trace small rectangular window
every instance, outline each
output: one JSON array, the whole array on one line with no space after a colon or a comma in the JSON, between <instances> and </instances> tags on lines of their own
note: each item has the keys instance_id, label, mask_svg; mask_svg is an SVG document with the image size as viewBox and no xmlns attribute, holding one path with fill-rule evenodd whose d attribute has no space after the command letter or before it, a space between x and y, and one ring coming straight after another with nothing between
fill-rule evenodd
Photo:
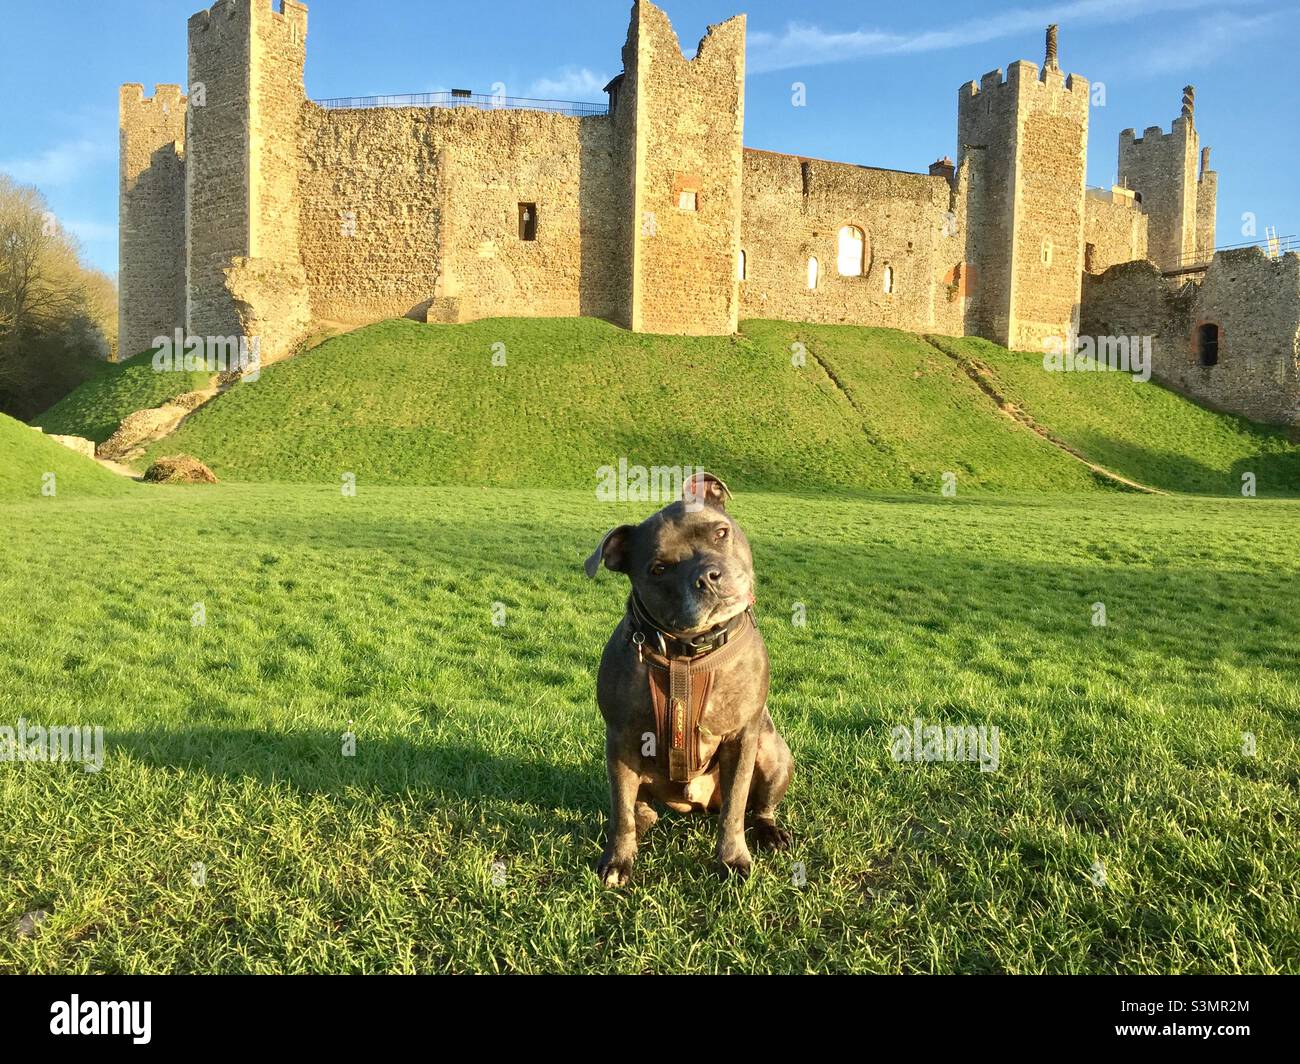
<instances>
[{"instance_id":1,"label":"small rectangular window","mask_svg":"<svg viewBox=\"0 0 1300 1064\"><path fill-rule=\"evenodd\" d=\"M536 240L537 222L537 209L535 203L519 203L519 238L523 241L532 241Z\"/></svg>"},{"instance_id":2,"label":"small rectangular window","mask_svg":"<svg viewBox=\"0 0 1300 1064\"><path fill-rule=\"evenodd\" d=\"M679 201L678 206L680 210L696 212L698 208L698 192L691 190L684 189L679 192Z\"/></svg>"}]
</instances>

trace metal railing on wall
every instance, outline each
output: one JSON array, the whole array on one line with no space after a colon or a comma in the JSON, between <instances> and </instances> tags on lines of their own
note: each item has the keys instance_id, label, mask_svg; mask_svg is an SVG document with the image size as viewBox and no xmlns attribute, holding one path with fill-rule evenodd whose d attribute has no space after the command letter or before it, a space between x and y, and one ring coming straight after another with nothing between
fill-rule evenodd
<instances>
[{"instance_id":1,"label":"metal railing on wall","mask_svg":"<svg viewBox=\"0 0 1300 1064\"><path fill-rule=\"evenodd\" d=\"M316 100L316 104L327 109L407 108L415 107L468 108L483 110L532 110L575 117L601 116L608 114L608 106L601 104L580 102L510 97L456 90L430 93L339 98Z\"/></svg>"},{"instance_id":2,"label":"metal railing on wall","mask_svg":"<svg viewBox=\"0 0 1300 1064\"><path fill-rule=\"evenodd\" d=\"M1300 237L1293 235L1279 237L1270 235L1265 238L1218 246L1213 249L1213 253L1259 247L1271 258L1278 258L1289 252L1300 252ZM1212 255L1206 255L1202 250L1184 254L1175 266L1174 270L1190 270L1207 267L1210 263Z\"/></svg>"}]
</instances>

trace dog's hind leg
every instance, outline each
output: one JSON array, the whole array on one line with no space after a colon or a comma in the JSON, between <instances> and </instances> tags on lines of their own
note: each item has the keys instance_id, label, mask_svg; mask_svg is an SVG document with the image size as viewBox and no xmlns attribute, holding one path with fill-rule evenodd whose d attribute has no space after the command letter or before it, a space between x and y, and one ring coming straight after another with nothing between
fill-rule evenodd
<instances>
[{"instance_id":1,"label":"dog's hind leg","mask_svg":"<svg viewBox=\"0 0 1300 1064\"><path fill-rule=\"evenodd\" d=\"M793 759L785 740L776 730L765 707L763 726L760 735L748 805L749 817L754 830L755 845L771 849L786 849L793 839L789 832L779 826L776 821L776 809L786 793L793 772Z\"/></svg>"},{"instance_id":2,"label":"dog's hind leg","mask_svg":"<svg viewBox=\"0 0 1300 1064\"><path fill-rule=\"evenodd\" d=\"M659 815L650 803L650 795L648 789L643 786L640 790L634 808L634 817L638 841L643 838L647 831L657 822Z\"/></svg>"}]
</instances>

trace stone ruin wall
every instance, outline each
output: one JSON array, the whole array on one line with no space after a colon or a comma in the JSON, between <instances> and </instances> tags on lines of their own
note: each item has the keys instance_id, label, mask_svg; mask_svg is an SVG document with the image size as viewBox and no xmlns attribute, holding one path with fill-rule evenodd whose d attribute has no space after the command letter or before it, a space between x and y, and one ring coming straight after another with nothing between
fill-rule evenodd
<instances>
[{"instance_id":1,"label":"stone ruin wall","mask_svg":"<svg viewBox=\"0 0 1300 1064\"><path fill-rule=\"evenodd\" d=\"M1218 253L1199 280L1167 278L1150 261L1119 265L1098 276L1085 277L1082 334L1096 337L1151 336L1153 378L1214 408L1266 423L1300 424L1300 253L1270 260L1259 247ZM1207 322L1219 326L1218 364L1200 365L1197 328Z\"/></svg>"},{"instance_id":2,"label":"stone ruin wall","mask_svg":"<svg viewBox=\"0 0 1300 1064\"><path fill-rule=\"evenodd\" d=\"M615 176L611 122L605 117L580 118L530 111L424 108L328 111L309 104L305 112L306 146L298 193L301 210L301 255L317 318L351 325L399 315L444 322L495 316L617 316L618 273L606 267L619 253L615 232ZM520 205L536 206L536 240L520 239Z\"/></svg>"},{"instance_id":3,"label":"stone ruin wall","mask_svg":"<svg viewBox=\"0 0 1300 1064\"><path fill-rule=\"evenodd\" d=\"M1084 268L1087 273L1100 273L1115 265L1145 259L1147 255L1147 217L1130 196L1119 190L1105 192L1090 189L1087 196L1084 232L1085 249Z\"/></svg>"},{"instance_id":4,"label":"stone ruin wall","mask_svg":"<svg viewBox=\"0 0 1300 1064\"><path fill-rule=\"evenodd\" d=\"M946 177L875 169L747 149L744 155L742 246L746 277L741 283L741 316L822 323L864 323L912 331L960 335L964 330L964 301L958 285L964 252L961 215L954 208L952 187ZM838 269L839 231L844 225L857 227L865 235L864 272L859 276L841 276ZM816 288L809 288L809 259L818 263ZM885 291L885 268L892 269L892 292Z\"/></svg>"}]
</instances>

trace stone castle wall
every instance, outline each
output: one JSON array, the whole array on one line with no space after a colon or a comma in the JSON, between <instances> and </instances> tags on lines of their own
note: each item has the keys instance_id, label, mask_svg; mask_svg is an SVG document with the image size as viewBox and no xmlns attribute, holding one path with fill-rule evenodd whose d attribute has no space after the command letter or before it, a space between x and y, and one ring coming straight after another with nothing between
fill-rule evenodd
<instances>
[{"instance_id":1,"label":"stone castle wall","mask_svg":"<svg viewBox=\"0 0 1300 1064\"><path fill-rule=\"evenodd\" d=\"M454 321L501 315L558 316L583 314L610 317L616 314L618 278L604 267L616 255L613 142L610 119L601 117L581 119L530 111L423 108L329 111L310 105L306 111L306 150L298 191L301 208L301 256L317 318L351 324L404 315ZM520 239L520 208L525 203L536 211L536 240Z\"/></svg>"},{"instance_id":2,"label":"stone castle wall","mask_svg":"<svg viewBox=\"0 0 1300 1064\"><path fill-rule=\"evenodd\" d=\"M1300 256L1294 253L1270 260L1259 247L1218 253L1200 280L1167 279L1152 262L1135 262L1114 267L1101 275L1086 278L1082 332L1095 337L1152 336L1152 377L1215 408L1258 420L1283 424L1300 424ZM1203 366L1197 330L1208 323L1217 327L1217 362Z\"/></svg>"},{"instance_id":3,"label":"stone castle wall","mask_svg":"<svg viewBox=\"0 0 1300 1064\"><path fill-rule=\"evenodd\" d=\"M121 335L125 355L184 323L192 335L259 337L264 361L284 356L317 321L356 325L398 315L448 323L492 316L601 316L639 332L729 334L743 316L861 324L984 338L1031 351L1087 325L1160 336L1162 379L1222 406L1271 420L1290 417L1297 384L1290 370L1297 299L1289 275L1241 259L1241 285L1226 279L1217 259L1195 288L1174 290L1155 270L1115 269L1148 256L1167 269L1213 250L1217 177L1199 155L1190 94L1170 133L1120 134L1120 186L1108 193L1085 190L1089 82L1058 69L1053 30L1044 67L1022 60L961 87L958 94L958 164L943 159L923 175L744 149L745 19L741 16L711 28L688 59L666 15L647 0L634 4L619 77L610 84L610 114L580 118L527 110L423 107L329 110L308 102L303 87L308 9L294 0L219 0L189 20L189 99L174 85L146 101L138 84L122 88ZM1223 320L1225 363L1217 367L1179 367L1198 313ZM849 226L865 237L861 271L839 269L840 231Z\"/></svg>"},{"instance_id":4,"label":"stone castle wall","mask_svg":"<svg viewBox=\"0 0 1300 1064\"><path fill-rule=\"evenodd\" d=\"M144 98L141 84L128 84L120 90L119 283L119 358L129 358L151 348L157 336L170 336L185 322L185 144L186 98L178 85L158 85L152 98Z\"/></svg>"},{"instance_id":5,"label":"stone castle wall","mask_svg":"<svg viewBox=\"0 0 1300 1064\"><path fill-rule=\"evenodd\" d=\"M1085 247L1084 268L1087 273L1100 273L1114 265L1145 259L1147 255L1147 216L1136 203L1130 192L1117 188L1107 192L1089 189L1087 194L1084 233Z\"/></svg>"},{"instance_id":6,"label":"stone castle wall","mask_svg":"<svg viewBox=\"0 0 1300 1064\"><path fill-rule=\"evenodd\" d=\"M742 243L745 277L741 284L742 316L826 323L863 322L918 332L961 333L964 328L963 298L953 281L963 257L962 220L954 209L952 186L946 177L866 168L763 151L745 150ZM862 275L842 275L838 268L839 232L845 225L859 229L865 236L864 269ZM810 287L809 259L817 259L816 287Z\"/></svg>"}]
</instances>

